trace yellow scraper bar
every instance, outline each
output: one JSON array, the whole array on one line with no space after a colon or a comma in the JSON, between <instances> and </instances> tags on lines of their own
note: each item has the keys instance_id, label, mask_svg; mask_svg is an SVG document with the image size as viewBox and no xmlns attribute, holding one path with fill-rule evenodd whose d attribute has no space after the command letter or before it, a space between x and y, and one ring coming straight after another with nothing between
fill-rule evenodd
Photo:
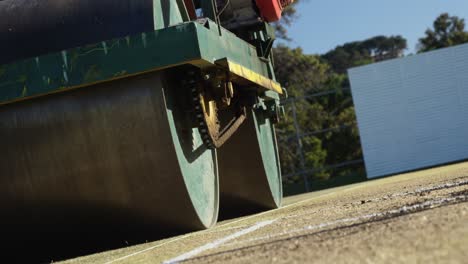
<instances>
[{"instance_id":1,"label":"yellow scraper bar","mask_svg":"<svg viewBox=\"0 0 468 264\"><path fill-rule=\"evenodd\" d=\"M216 61L216 64L225 67L231 73L231 77L233 77L236 79L243 79L255 84L267 90L271 90L281 94L283 93L282 89L280 84L253 71L243 66L228 60L229 59L223 59Z\"/></svg>"}]
</instances>

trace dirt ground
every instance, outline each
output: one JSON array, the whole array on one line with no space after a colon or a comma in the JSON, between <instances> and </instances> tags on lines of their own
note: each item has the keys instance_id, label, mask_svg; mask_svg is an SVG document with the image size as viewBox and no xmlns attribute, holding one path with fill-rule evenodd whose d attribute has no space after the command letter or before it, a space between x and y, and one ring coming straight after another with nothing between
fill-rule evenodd
<instances>
[{"instance_id":1,"label":"dirt ground","mask_svg":"<svg viewBox=\"0 0 468 264\"><path fill-rule=\"evenodd\" d=\"M141 245L70 260L65 263L178 263L182 262L195 263L382 263L467 263L468 255L468 162L421 171L313 193L287 198L283 208L252 216L245 217L220 223L213 229L184 235Z\"/></svg>"}]
</instances>

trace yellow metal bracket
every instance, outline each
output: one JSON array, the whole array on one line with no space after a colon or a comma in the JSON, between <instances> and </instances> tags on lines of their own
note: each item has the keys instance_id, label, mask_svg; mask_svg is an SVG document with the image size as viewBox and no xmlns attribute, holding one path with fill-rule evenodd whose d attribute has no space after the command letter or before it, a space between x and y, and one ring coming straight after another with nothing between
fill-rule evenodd
<instances>
[{"instance_id":1,"label":"yellow metal bracket","mask_svg":"<svg viewBox=\"0 0 468 264\"><path fill-rule=\"evenodd\" d=\"M224 58L216 61L215 64L224 68L229 72L232 81L242 83L249 84L253 84L265 90L270 90L282 95L283 91L280 84L275 81L270 79L247 68L243 66L228 60L228 59Z\"/></svg>"}]
</instances>

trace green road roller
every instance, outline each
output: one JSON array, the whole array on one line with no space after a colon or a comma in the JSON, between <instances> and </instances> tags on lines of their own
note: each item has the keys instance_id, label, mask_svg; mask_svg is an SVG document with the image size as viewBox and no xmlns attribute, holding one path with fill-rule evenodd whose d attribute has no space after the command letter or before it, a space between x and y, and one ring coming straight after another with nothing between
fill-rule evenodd
<instances>
[{"instance_id":1,"label":"green road roller","mask_svg":"<svg viewBox=\"0 0 468 264\"><path fill-rule=\"evenodd\" d=\"M0 181L1 237L8 246L6 251L18 259L28 257L40 261L48 261L148 241L160 235L209 228L217 222L218 214L233 216L276 208L281 205L282 191L280 165L274 127L281 112L279 100L283 90L274 77L272 50L275 34L271 23L280 20L282 9L292 2L284 0L1 0L0 6ZM26 253L15 253L18 248L29 249Z\"/></svg>"}]
</instances>

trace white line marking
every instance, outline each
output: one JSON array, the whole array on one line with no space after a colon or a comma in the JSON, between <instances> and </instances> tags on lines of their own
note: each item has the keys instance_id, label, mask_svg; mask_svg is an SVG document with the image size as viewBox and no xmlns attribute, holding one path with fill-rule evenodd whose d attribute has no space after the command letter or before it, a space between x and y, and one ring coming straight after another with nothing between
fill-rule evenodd
<instances>
[{"instance_id":1,"label":"white line marking","mask_svg":"<svg viewBox=\"0 0 468 264\"><path fill-rule=\"evenodd\" d=\"M156 245L140 251L130 254L114 260L104 263L109 264L117 262L134 256L143 253L163 246L177 241L197 235L205 233L210 233L223 232L234 229L239 229L245 227L245 225L223 228L223 227L227 226L231 226L237 223L247 221L253 218L259 217L263 215L275 213L276 212L290 207L297 206L318 198L322 198L330 195L334 193L326 193L300 201L295 202L286 206L247 217L219 225L214 228L210 230L206 230L192 233L176 238L161 244ZM454 187L452 186L432 186L434 187L422 188L412 192L430 191L432 188L436 189L439 187ZM400 196L405 195L411 194L411 192L407 193L396 193L390 196L391 198ZM350 188L349 187L341 191L342 193L353 189L357 189L362 186L357 185ZM460 181L454 184L466 184L466 181ZM241 242L227 244L229 245L241 243ZM293 234L296 230L292 230ZM302 215L309 215L307 213ZM291 217L284 217L289 219ZM274 235L272 238L277 236ZM253 239L256 240L261 240L259 239Z\"/></svg>"},{"instance_id":2,"label":"white line marking","mask_svg":"<svg viewBox=\"0 0 468 264\"><path fill-rule=\"evenodd\" d=\"M434 185L429 187L419 188L413 191L399 192L385 195L381 197L371 199L367 199L363 200L367 203L383 201L405 196L416 195L427 192L435 191L468 185L468 180L462 180L456 182L440 184L441 185ZM298 214L283 217L280 219L286 219L307 216L319 213L322 209L317 211L316 210L307 212L306 213ZM334 208L341 207L341 204L336 206L327 207L326 210L330 210ZM359 201L350 203L353 204L361 204L361 202L358 198Z\"/></svg>"},{"instance_id":3,"label":"white line marking","mask_svg":"<svg viewBox=\"0 0 468 264\"><path fill-rule=\"evenodd\" d=\"M131 257L145 252L148 251L158 248L170 243L175 242L179 240L183 239L190 236L190 234L187 235L173 239L169 241L165 242L161 244L156 245L145 249L119 258L107 262L104 264L109 264L117 262Z\"/></svg>"},{"instance_id":4,"label":"white line marking","mask_svg":"<svg viewBox=\"0 0 468 264\"><path fill-rule=\"evenodd\" d=\"M388 216L392 216L405 215L412 212L416 212L419 210L430 209L435 208L444 204L457 201L468 201L468 195L461 195L459 196L451 197L439 199L431 200L409 206L404 206L400 208L382 212L368 214L355 217L342 219L316 225L310 225L302 227L303 228L294 229L270 235L263 236L236 242L231 243L223 245L223 247L249 243L258 241L267 240L284 236L291 235L308 231L318 230L335 225L362 221L377 218L377 219ZM283 220L288 218L280 218Z\"/></svg>"},{"instance_id":5,"label":"white line marking","mask_svg":"<svg viewBox=\"0 0 468 264\"><path fill-rule=\"evenodd\" d=\"M264 227L270 225L276 221L274 220L260 222L248 228L235 233L225 237L206 244L181 255L172 259L163 262L163 264L174 264L188 259L208 250L213 249L231 240L235 239L239 237L255 231Z\"/></svg>"},{"instance_id":6,"label":"white line marking","mask_svg":"<svg viewBox=\"0 0 468 264\"><path fill-rule=\"evenodd\" d=\"M234 229L239 229L245 227L245 225L223 228L223 227L227 226L231 226L237 223L242 222L268 214L274 213L278 211L286 209L290 207L297 206L318 198L322 198L330 195L335 193L326 193L317 196L293 203L283 207L247 217L241 218L240 219L219 225L214 228L210 230L206 230L192 233L179 237L158 245L150 247L145 249L122 257L105 263L106 264L111 264L140 254L163 246L174 242L200 234L207 233L225 232ZM461 185L468 183L466 181L462 180L455 183L430 187L426 188L421 188L413 192L395 193L389 196L392 197L390 198L406 195L417 192L429 191L441 187L453 187L452 185L462 184ZM348 191L351 189L356 189L360 187L359 185L349 188L349 187L341 192ZM300 216L305 216L311 213L305 213L305 214L283 217L288 218ZM328 225L322 224L318 226L326 227ZM229 245L241 243L241 242L227 244ZM293 234L296 230L292 230ZM257 238L256 240L262 240ZM274 235L272 238L277 236ZM373 200L378 200L378 198ZM299 229L302 231L304 229Z\"/></svg>"},{"instance_id":7,"label":"white line marking","mask_svg":"<svg viewBox=\"0 0 468 264\"><path fill-rule=\"evenodd\" d=\"M369 202L376 202L404 196L415 195L423 193L447 189L464 186L464 185L468 185L468 180L458 180L460 181L446 183L437 185L434 185L427 187L418 188L412 191L400 192L395 193L372 199L366 200L364 201Z\"/></svg>"},{"instance_id":8,"label":"white line marking","mask_svg":"<svg viewBox=\"0 0 468 264\"><path fill-rule=\"evenodd\" d=\"M322 198L334 194L332 191L331 193L327 193L308 198L304 200L295 202L285 206L279 208L242 218L219 225L210 230L206 230L202 231L194 232L158 245L150 247L146 249L133 253L111 261L104 263L107 264L111 264L140 254L163 246L177 241L197 235L206 233L210 233L227 231L233 229L237 229L245 227L247 225L228 227L238 223L247 221L251 219L260 217L264 215L271 214L284 210L288 208L301 205L318 198ZM359 188L359 186L351 186L353 187L348 187L341 192L348 191L354 189ZM228 228L222 228L226 226Z\"/></svg>"},{"instance_id":9,"label":"white line marking","mask_svg":"<svg viewBox=\"0 0 468 264\"><path fill-rule=\"evenodd\" d=\"M258 216L261 215L274 211L278 210L280 209L275 209L275 210L264 212L260 214L254 215L230 222L217 226L212 229L194 232L173 239L158 245L152 246L143 250L132 253L133 254L126 255L117 259L106 262L105 264L111 264L140 254L166 245L171 243L197 235L208 233L219 232L223 232L228 231L234 229L239 229L244 227L248 225L229 227L224 229L218 230L220 228L234 224L240 222L245 221Z\"/></svg>"}]
</instances>

